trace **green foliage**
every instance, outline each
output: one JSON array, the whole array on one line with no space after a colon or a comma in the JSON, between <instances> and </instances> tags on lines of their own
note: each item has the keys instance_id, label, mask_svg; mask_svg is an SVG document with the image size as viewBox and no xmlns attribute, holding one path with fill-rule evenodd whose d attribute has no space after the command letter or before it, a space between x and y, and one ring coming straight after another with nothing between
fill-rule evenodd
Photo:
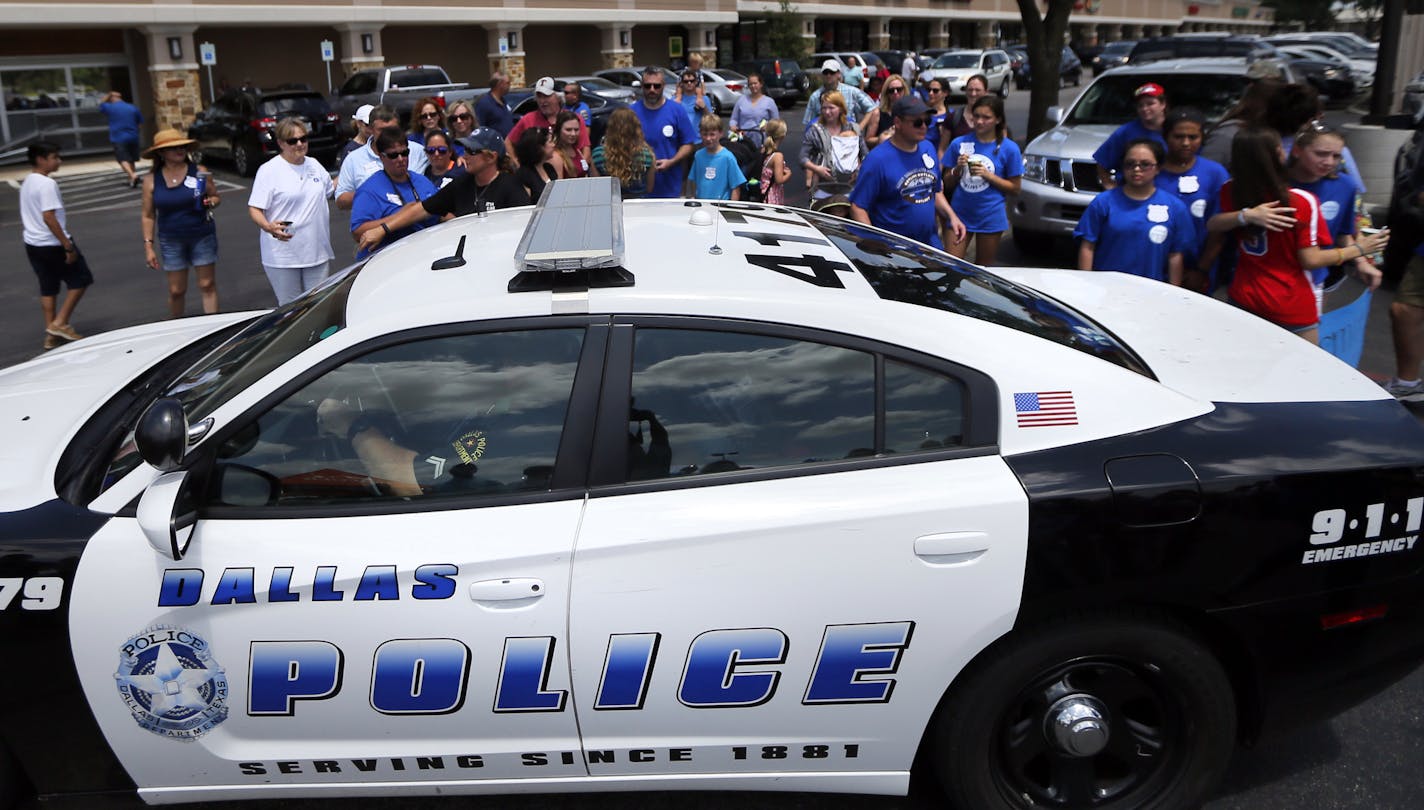
<instances>
[{"instance_id":1,"label":"green foliage","mask_svg":"<svg viewBox=\"0 0 1424 810\"><path fill-rule=\"evenodd\" d=\"M781 57L788 57L799 61L807 55L806 42L802 34L803 19L789 0L779 0L779 10L769 13L768 45L770 49L770 55Z\"/></svg>"},{"instance_id":2,"label":"green foliage","mask_svg":"<svg viewBox=\"0 0 1424 810\"><path fill-rule=\"evenodd\" d=\"M1276 11L1275 18L1277 23L1302 23L1305 30L1328 30L1335 26L1335 16L1332 8L1335 0L1263 0L1262 5L1273 7Z\"/></svg>"}]
</instances>

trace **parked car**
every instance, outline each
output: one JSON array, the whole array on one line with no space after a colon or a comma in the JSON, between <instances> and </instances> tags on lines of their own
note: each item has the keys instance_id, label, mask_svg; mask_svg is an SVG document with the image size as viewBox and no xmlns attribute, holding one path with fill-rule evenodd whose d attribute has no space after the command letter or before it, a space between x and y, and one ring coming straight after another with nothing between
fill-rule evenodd
<instances>
[{"instance_id":1,"label":"parked car","mask_svg":"<svg viewBox=\"0 0 1424 810\"><path fill-rule=\"evenodd\" d=\"M629 67L627 68L613 68L595 71L593 75L607 80L616 85L633 89L638 97L642 97L641 85L643 67ZM659 67L664 83L663 93L666 98L673 98L680 76L665 67Z\"/></svg>"},{"instance_id":2,"label":"parked car","mask_svg":"<svg viewBox=\"0 0 1424 810\"><path fill-rule=\"evenodd\" d=\"M402 239L276 310L188 317L90 336L0 372L5 473L0 508L4 571L0 634L33 663L0 668L0 770L15 804L82 808L265 800L318 805L503 806L493 793L716 790L896 793L942 785L953 808L1193 808L1213 795L1237 745L1328 718L1396 683L1424 662L1424 428L1377 384L1303 340L1235 307L1129 274L975 266L889 232L797 208L655 199L620 206L610 178L558 180L539 204L456 218ZM634 794L562 806L669 806ZM729 806L820 803L724 794Z\"/></svg>"},{"instance_id":3,"label":"parked car","mask_svg":"<svg viewBox=\"0 0 1424 810\"><path fill-rule=\"evenodd\" d=\"M334 94L331 105L341 119L348 119L357 108L363 105L389 105L397 113L403 126L407 126L415 101L425 97L436 97L443 107L460 100L472 102L488 88L472 88L469 84L453 82L439 65L404 65L361 69L351 74Z\"/></svg>"},{"instance_id":4,"label":"parked car","mask_svg":"<svg viewBox=\"0 0 1424 810\"><path fill-rule=\"evenodd\" d=\"M1096 76L1109 69L1125 64L1129 55L1136 44L1136 40L1122 40L1108 43L1102 49L1093 59L1090 64L1092 76Z\"/></svg>"},{"instance_id":5,"label":"parked car","mask_svg":"<svg viewBox=\"0 0 1424 810\"><path fill-rule=\"evenodd\" d=\"M608 118L616 109L625 108L630 105L620 101L614 101L596 94L582 94L581 99L589 106L590 114L589 132L590 138L590 146L595 146L601 142L607 125ZM532 87L512 88L506 96L505 101L516 119L537 109L537 100ZM556 81L556 89L562 92L562 85Z\"/></svg>"},{"instance_id":6,"label":"parked car","mask_svg":"<svg viewBox=\"0 0 1424 810\"><path fill-rule=\"evenodd\" d=\"M1364 41L1356 35L1342 32L1306 32L1302 31L1268 36L1264 39L1272 43L1297 44L1312 44L1325 46L1352 59L1365 59L1371 61L1378 60L1378 45Z\"/></svg>"},{"instance_id":7,"label":"parked car","mask_svg":"<svg viewBox=\"0 0 1424 810\"><path fill-rule=\"evenodd\" d=\"M582 97L586 100L589 95L596 95L610 101L630 104L638 98L639 94L632 88L620 86L604 77L590 76L569 76L553 77L557 91L562 92L566 83L573 82L579 85Z\"/></svg>"},{"instance_id":8,"label":"parked car","mask_svg":"<svg viewBox=\"0 0 1424 810\"><path fill-rule=\"evenodd\" d=\"M1305 79L1324 98L1334 102L1347 102L1353 100L1357 93L1357 86L1353 75L1349 67L1332 60L1323 59L1293 47L1287 46L1279 49L1294 72Z\"/></svg>"},{"instance_id":9,"label":"parked car","mask_svg":"<svg viewBox=\"0 0 1424 810\"><path fill-rule=\"evenodd\" d=\"M885 50L872 52L887 68L892 74L900 74L905 58L910 52L902 50Z\"/></svg>"},{"instance_id":10,"label":"parked car","mask_svg":"<svg viewBox=\"0 0 1424 810\"><path fill-rule=\"evenodd\" d=\"M863 74L867 81L875 75L883 61L872 52L862 52L846 51L844 52L819 52L811 54L808 60L814 67L815 74L819 76L821 64L828 59L834 59L842 65L842 71L844 76L847 57L854 55L865 70ZM898 72L898 64L892 72Z\"/></svg>"},{"instance_id":11,"label":"parked car","mask_svg":"<svg viewBox=\"0 0 1424 810\"><path fill-rule=\"evenodd\" d=\"M1252 60L1281 57L1272 44L1257 36L1208 33L1189 33L1139 40L1134 46L1127 59L1128 64L1175 59L1218 57L1238 57Z\"/></svg>"},{"instance_id":12,"label":"parked car","mask_svg":"<svg viewBox=\"0 0 1424 810\"><path fill-rule=\"evenodd\" d=\"M949 94L963 96L966 81L973 75L982 74L988 79L990 92L996 92L1002 97L1007 97L1013 84L1009 54L998 48L981 50L959 50L946 52L935 59L930 68L921 72L917 81L922 84L935 77L947 83Z\"/></svg>"},{"instance_id":13,"label":"parked car","mask_svg":"<svg viewBox=\"0 0 1424 810\"><path fill-rule=\"evenodd\" d=\"M1071 48L1065 46L1060 56L1059 71L1059 87L1070 84L1076 87L1081 84L1082 64L1079 58ZM1020 89L1026 89L1030 86L1031 78L1031 65L1028 59L1024 59L1020 70L1015 76L1015 84Z\"/></svg>"},{"instance_id":14,"label":"parked car","mask_svg":"<svg viewBox=\"0 0 1424 810\"><path fill-rule=\"evenodd\" d=\"M1365 91L1372 88L1377 67L1377 62L1374 56L1362 57L1353 52L1344 52L1333 46L1329 41L1316 38L1298 37L1290 39L1271 39L1272 43L1283 53L1290 51L1304 58L1323 59L1348 67L1355 81L1358 90Z\"/></svg>"},{"instance_id":15,"label":"parked car","mask_svg":"<svg viewBox=\"0 0 1424 810\"><path fill-rule=\"evenodd\" d=\"M272 132L277 122L284 117L295 116L306 120L309 130L308 154L328 168L334 168L334 156L348 138L345 122L321 94L302 85L304 89L278 88L267 90L230 90L197 115L188 130L189 137L196 141L204 160L219 159L231 161L239 175L252 177L262 163L280 152Z\"/></svg>"},{"instance_id":16,"label":"parked car","mask_svg":"<svg viewBox=\"0 0 1424 810\"><path fill-rule=\"evenodd\" d=\"M1135 116L1133 90L1147 81L1162 85L1172 106L1193 106L1202 111L1210 124L1216 122L1239 99L1247 86L1248 61L1242 58L1176 59L1115 68L1095 78L1065 112L1057 106L1049 109L1050 120L1059 122L1025 146L1023 184L1008 212L1016 245L1029 252L1047 249L1054 237L1070 235L1088 204L1101 189L1093 154L1112 132ZM1286 64L1287 78L1295 79Z\"/></svg>"},{"instance_id":17,"label":"parked car","mask_svg":"<svg viewBox=\"0 0 1424 810\"><path fill-rule=\"evenodd\" d=\"M1015 44L1013 45L1005 45L1002 49L1010 56L1010 67L1011 71L1015 77L1016 86L1022 88L1026 86L1018 83L1018 77L1028 59L1027 46Z\"/></svg>"},{"instance_id":18,"label":"parked car","mask_svg":"<svg viewBox=\"0 0 1424 810\"><path fill-rule=\"evenodd\" d=\"M778 57L765 57L756 59L734 62L729 65L730 69L745 75L755 72L762 76L766 95L776 101L779 107L784 108L803 100L808 97L813 83L812 75L803 70L795 60Z\"/></svg>"}]
</instances>

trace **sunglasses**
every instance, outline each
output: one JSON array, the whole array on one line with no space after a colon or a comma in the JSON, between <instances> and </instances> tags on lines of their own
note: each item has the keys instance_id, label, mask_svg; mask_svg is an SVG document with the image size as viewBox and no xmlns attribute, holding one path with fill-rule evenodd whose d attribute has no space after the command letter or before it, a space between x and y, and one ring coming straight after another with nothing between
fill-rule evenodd
<instances>
[{"instance_id":1,"label":"sunglasses","mask_svg":"<svg viewBox=\"0 0 1424 810\"><path fill-rule=\"evenodd\" d=\"M284 143L290 146L307 143L310 136L304 135L296 137L284 139Z\"/></svg>"},{"instance_id":2,"label":"sunglasses","mask_svg":"<svg viewBox=\"0 0 1424 810\"><path fill-rule=\"evenodd\" d=\"M930 121L930 118L920 117L908 118L903 119L908 126L915 127L926 127Z\"/></svg>"},{"instance_id":3,"label":"sunglasses","mask_svg":"<svg viewBox=\"0 0 1424 810\"><path fill-rule=\"evenodd\" d=\"M468 113L461 113L450 116L450 119L457 121L472 120L473 116Z\"/></svg>"},{"instance_id":4,"label":"sunglasses","mask_svg":"<svg viewBox=\"0 0 1424 810\"><path fill-rule=\"evenodd\" d=\"M1156 162L1138 161L1127 161L1123 163L1125 170L1132 171L1148 171L1156 168L1158 164Z\"/></svg>"},{"instance_id":5,"label":"sunglasses","mask_svg":"<svg viewBox=\"0 0 1424 810\"><path fill-rule=\"evenodd\" d=\"M682 79L682 83L696 83L696 79L691 77L687 77Z\"/></svg>"},{"instance_id":6,"label":"sunglasses","mask_svg":"<svg viewBox=\"0 0 1424 810\"><path fill-rule=\"evenodd\" d=\"M433 147L427 146L425 149L425 153L433 155L445 155L450 151L448 147L444 146L437 146Z\"/></svg>"},{"instance_id":7,"label":"sunglasses","mask_svg":"<svg viewBox=\"0 0 1424 810\"><path fill-rule=\"evenodd\" d=\"M926 92L933 93L942 93L946 92L942 88L932 87L928 87Z\"/></svg>"},{"instance_id":8,"label":"sunglasses","mask_svg":"<svg viewBox=\"0 0 1424 810\"><path fill-rule=\"evenodd\" d=\"M437 119L441 116L439 112L423 112L418 116L422 119L432 118L433 119Z\"/></svg>"},{"instance_id":9,"label":"sunglasses","mask_svg":"<svg viewBox=\"0 0 1424 810\"><path fill-rule=\"evenodd\" d=\"M391 160L396 160L404 158L408 158L410 154L410 150L408 148L403 150L395 150L382 153L385 158Z\"/></svg>"},{"instance_id":10,"label":"sunglasses","mask_svg":"<svg viewBox=\"0 0 1424 810\"><path fill-rule=\"evenodd\" d=\"M897 86L894 87L886 88L885 91L888 94L901 94L905 92L905 88Z\"/></svg>"},{"instance_id":11,"label":"sunglasses","mask_svg":"<svg viewBox=\"0 0 1424 810\"><path fill-rule=\"evenodd\" d=\"M661 90L665 85L662 83L646 83L646 82L641 85L645 89Z\"/></svg>"}]
</instances>

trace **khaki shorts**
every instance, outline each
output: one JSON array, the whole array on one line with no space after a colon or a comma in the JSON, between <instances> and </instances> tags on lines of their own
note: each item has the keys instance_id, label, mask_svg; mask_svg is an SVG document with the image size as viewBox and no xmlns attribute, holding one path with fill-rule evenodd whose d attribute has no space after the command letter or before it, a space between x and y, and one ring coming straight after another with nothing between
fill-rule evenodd
<instances>
[{"instance_id":1,"label":"khaki shorts","mask_svg":"<svg viewBox=\"0 0 1424 810\"><path fill-rule=\"evenodd\" d=\"M1416 255L1412 256L1407 264L1402 278L1399 284L1395 300L1415 307L1424 308L1424 256Z\"/></svg>"}]
</instances>

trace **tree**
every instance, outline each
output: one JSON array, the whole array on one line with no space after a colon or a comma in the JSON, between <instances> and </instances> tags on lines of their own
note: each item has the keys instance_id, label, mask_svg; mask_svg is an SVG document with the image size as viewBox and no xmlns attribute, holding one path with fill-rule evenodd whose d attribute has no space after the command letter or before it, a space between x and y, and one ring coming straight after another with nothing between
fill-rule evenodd
<instances>
[{"instance_id":1,"label":"tree","mask_svg":"<svg viewBox=\"0 0 1424 810\"><path fill-rule=\"evenodd\" d=\"M1262 0L1262 5L1276 9L1275 20L1277 24L1300 23L1303 30L1329 30L1335 26L1335 15L1332 7L1336 0Z\"/></svg>"},{"instance_id":2,"label":"tree","mask_svg":"<svg viewBox=\"0 0 1424 810\"><path fill-rule=\"evenodd\" d=\"M1030 101L1027 140L1032 140L1046 128L1047 108L1057 101L1060 79L1059 69L1069 16L1075 0L1046 0L1046 14L1040 14L1038 0L1017 0L1023 23L1030 70Z\"/></svg>"},{"instance_id":3,"label":"tree","mask_svg":"<svg viewBox=\"0 0 1424 810\"><path fill-rule=\"evenodd\" d=\"M768 41L771 55L790 58L799 61L806 55L805 40L802 34L802 17L788 0L779 0L779 11L769 12Z\"/></svg>"}]
</instances>

